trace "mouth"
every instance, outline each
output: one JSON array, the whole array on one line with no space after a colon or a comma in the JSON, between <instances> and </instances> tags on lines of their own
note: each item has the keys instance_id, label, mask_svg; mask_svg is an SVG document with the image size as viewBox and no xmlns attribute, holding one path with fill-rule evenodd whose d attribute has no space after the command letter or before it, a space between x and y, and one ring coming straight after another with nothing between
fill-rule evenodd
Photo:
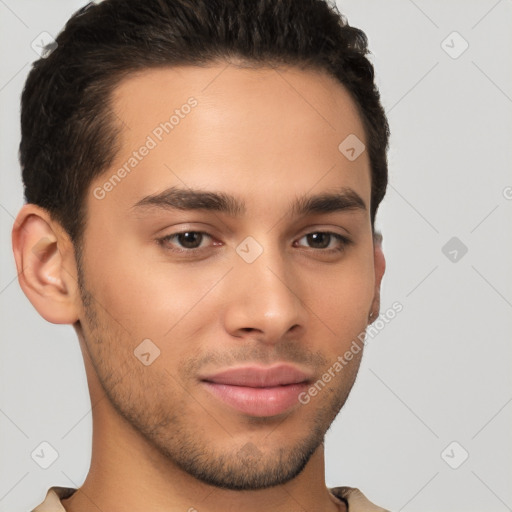
<instances>
[{"instance_id":1,"label":"mouth","mask_svg":"<svg viewBox=\"0 0 512 512\"><path fill-rule=\"evenodd\" d=\"M282 364L268 368L252 366L233 368L211 375L201 377L201 383L209 393L226 404L242 413L256 417L268 417L282 414L295 406L299 405L298 395L306 389L310 384L312 376L291 365Z\"/></svg>"}]
</instances>

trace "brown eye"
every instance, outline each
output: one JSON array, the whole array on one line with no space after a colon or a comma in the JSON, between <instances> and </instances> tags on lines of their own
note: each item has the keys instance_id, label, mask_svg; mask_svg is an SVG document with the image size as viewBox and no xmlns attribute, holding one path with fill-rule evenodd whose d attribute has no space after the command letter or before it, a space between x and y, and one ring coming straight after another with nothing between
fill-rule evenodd
<instances>
[{"instance_id":1,"label":"brown eye","mask_svg":"<svg viewBox=\"0 0 512 512\"><path fill-rule=\"evenodd\" d=\"M198 232L184 232L176 235L176 238L182 247L189 249L194 249L199 247L203 238L203 234Z\"/></svg>"},{"instance_id":2,"label":"brown eye","mask_svg":"<svg viewBox=\"0 0 512 512\"><path fill-rule=\"evenodd\" d=\"M334 252L341 251L352 242L349 239L337 233L331 232L312 232L301 238L301 240L305 238L310 248L324 251L325 252ZM333 241L335 242L333 247L329 248L329 247Z\"/></svg>"},{"instance_id":3,"label":"brown eye","mask_svg":"<svg viewBox=\"0 0 512 512\"><path fill-rule=\"evenodd\" d=\"M201 247L201 244L206 237L213 238L208 233L195 231L184 231L182 232L174 233L158 239L159 244L163 246L167 250L181 253L188 252L192 253L205 248L207 246Z\"/></svg>"},{"instance_id":4,"label":"brown eye","mask_svg":"<svg viewBox=\"0 0 512 512\"><path fill-rule=\"evenodd\" d=\"M314 248L324 249L324 248L328 247L331 240L331 235L324 232L318 233L313 233L306 235L307 240L310 245L312 244Z\"/></svg>"}]
</instances>

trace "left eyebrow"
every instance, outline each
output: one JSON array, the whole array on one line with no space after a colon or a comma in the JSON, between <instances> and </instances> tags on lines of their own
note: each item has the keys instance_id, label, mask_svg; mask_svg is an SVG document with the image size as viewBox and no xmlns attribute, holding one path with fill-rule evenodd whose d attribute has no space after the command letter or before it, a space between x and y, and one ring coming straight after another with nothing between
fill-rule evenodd
<instances>
[{"instance_id":1,"label":"left eyebrow","mask_svg":"<svg viewBox=\"0 0 512 512\"><path fill-rule=\"evenodd\" d=\"M245 202L227 193L175 187L170 187L162 192L144 197L132 206L132 209L147 209L151 210L154 208L168 210L202 210L220 212L236 217L246 214ZM320 194L309 196L305 194L295 199L291 206L291 215L302 216L351 210L357 210L366 211L366 205L362 198L351 188L343 187L336 192L325 192Z\"/></svg>"},{"instance_id":2,"label":"left eyebrow","mask_svg":"<svg viewBox=\"0 0 512 512\"><path fill-rule=\"evenodd\" d=\"M347 188L343 188L338 192L327 192L311 196L304 195L296 199L292 206L292 214L298 216L304 216L312 214L322 214L350 210L357 210L366 211L366 205L364 201L353 189Z\"/></svg>"}]
</instances>

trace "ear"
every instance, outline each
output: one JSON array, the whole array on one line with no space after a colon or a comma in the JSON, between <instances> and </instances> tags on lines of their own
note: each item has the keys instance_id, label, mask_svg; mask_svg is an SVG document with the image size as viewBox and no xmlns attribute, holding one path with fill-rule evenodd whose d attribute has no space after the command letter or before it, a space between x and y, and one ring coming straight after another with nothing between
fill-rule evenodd
<instances>
[{"instance_id":1,"label":"ear","mask_svg":"<svg viewBox=\"0 0 512 512\"><path fill-rule=\"evenodd\" d=\"M374 261L375 283L374 296L371 307L369 321L372 322L376 320L380 313L380 293L381 283L385 270L386 264L384 254L382 248L382 235L379 233L375 233L373 238L374 246Z\"/></svg>"},{"instance_id":2,"label":"ear","mask_svg":"<svg viewBox=\"0 0 512 512\"><path fill-rule=\"evenodd\" d=\"M51 323L62 324L73 324L78 320L77 297L78 288L75 258L73 245L69 237L60 224L51 219L49 212L33 204L24 204L17 217L12 230L12 244L18 275L18 280L23 291L29 300L42 317Z\"/></svg>"}]
</instances>

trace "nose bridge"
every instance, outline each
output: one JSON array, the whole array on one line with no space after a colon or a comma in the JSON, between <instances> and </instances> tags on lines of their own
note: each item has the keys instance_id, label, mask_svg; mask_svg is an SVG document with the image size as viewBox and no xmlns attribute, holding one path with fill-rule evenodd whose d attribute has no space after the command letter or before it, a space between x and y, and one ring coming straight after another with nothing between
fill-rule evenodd
<instances>
[{"instance_id":1,"label":"nose bridge","mask_svg":"<svg viewBox=\"0 0 512 512\"><path fill-rule=\"evenodd\" d=\"M286 261L276 243L271 243L268 236L266 241L263 245L249 237L236 248L237 253L233 278L232 297L226 320L227 326L232 332L241 330L254 329L261 331L267 340L274 341L283 336L288 330L297 325L303 325L305 320L305 311L298 291L299 287L297 280L293 277L291 267L286 265Z\"/></svg>"}]
</instances>

